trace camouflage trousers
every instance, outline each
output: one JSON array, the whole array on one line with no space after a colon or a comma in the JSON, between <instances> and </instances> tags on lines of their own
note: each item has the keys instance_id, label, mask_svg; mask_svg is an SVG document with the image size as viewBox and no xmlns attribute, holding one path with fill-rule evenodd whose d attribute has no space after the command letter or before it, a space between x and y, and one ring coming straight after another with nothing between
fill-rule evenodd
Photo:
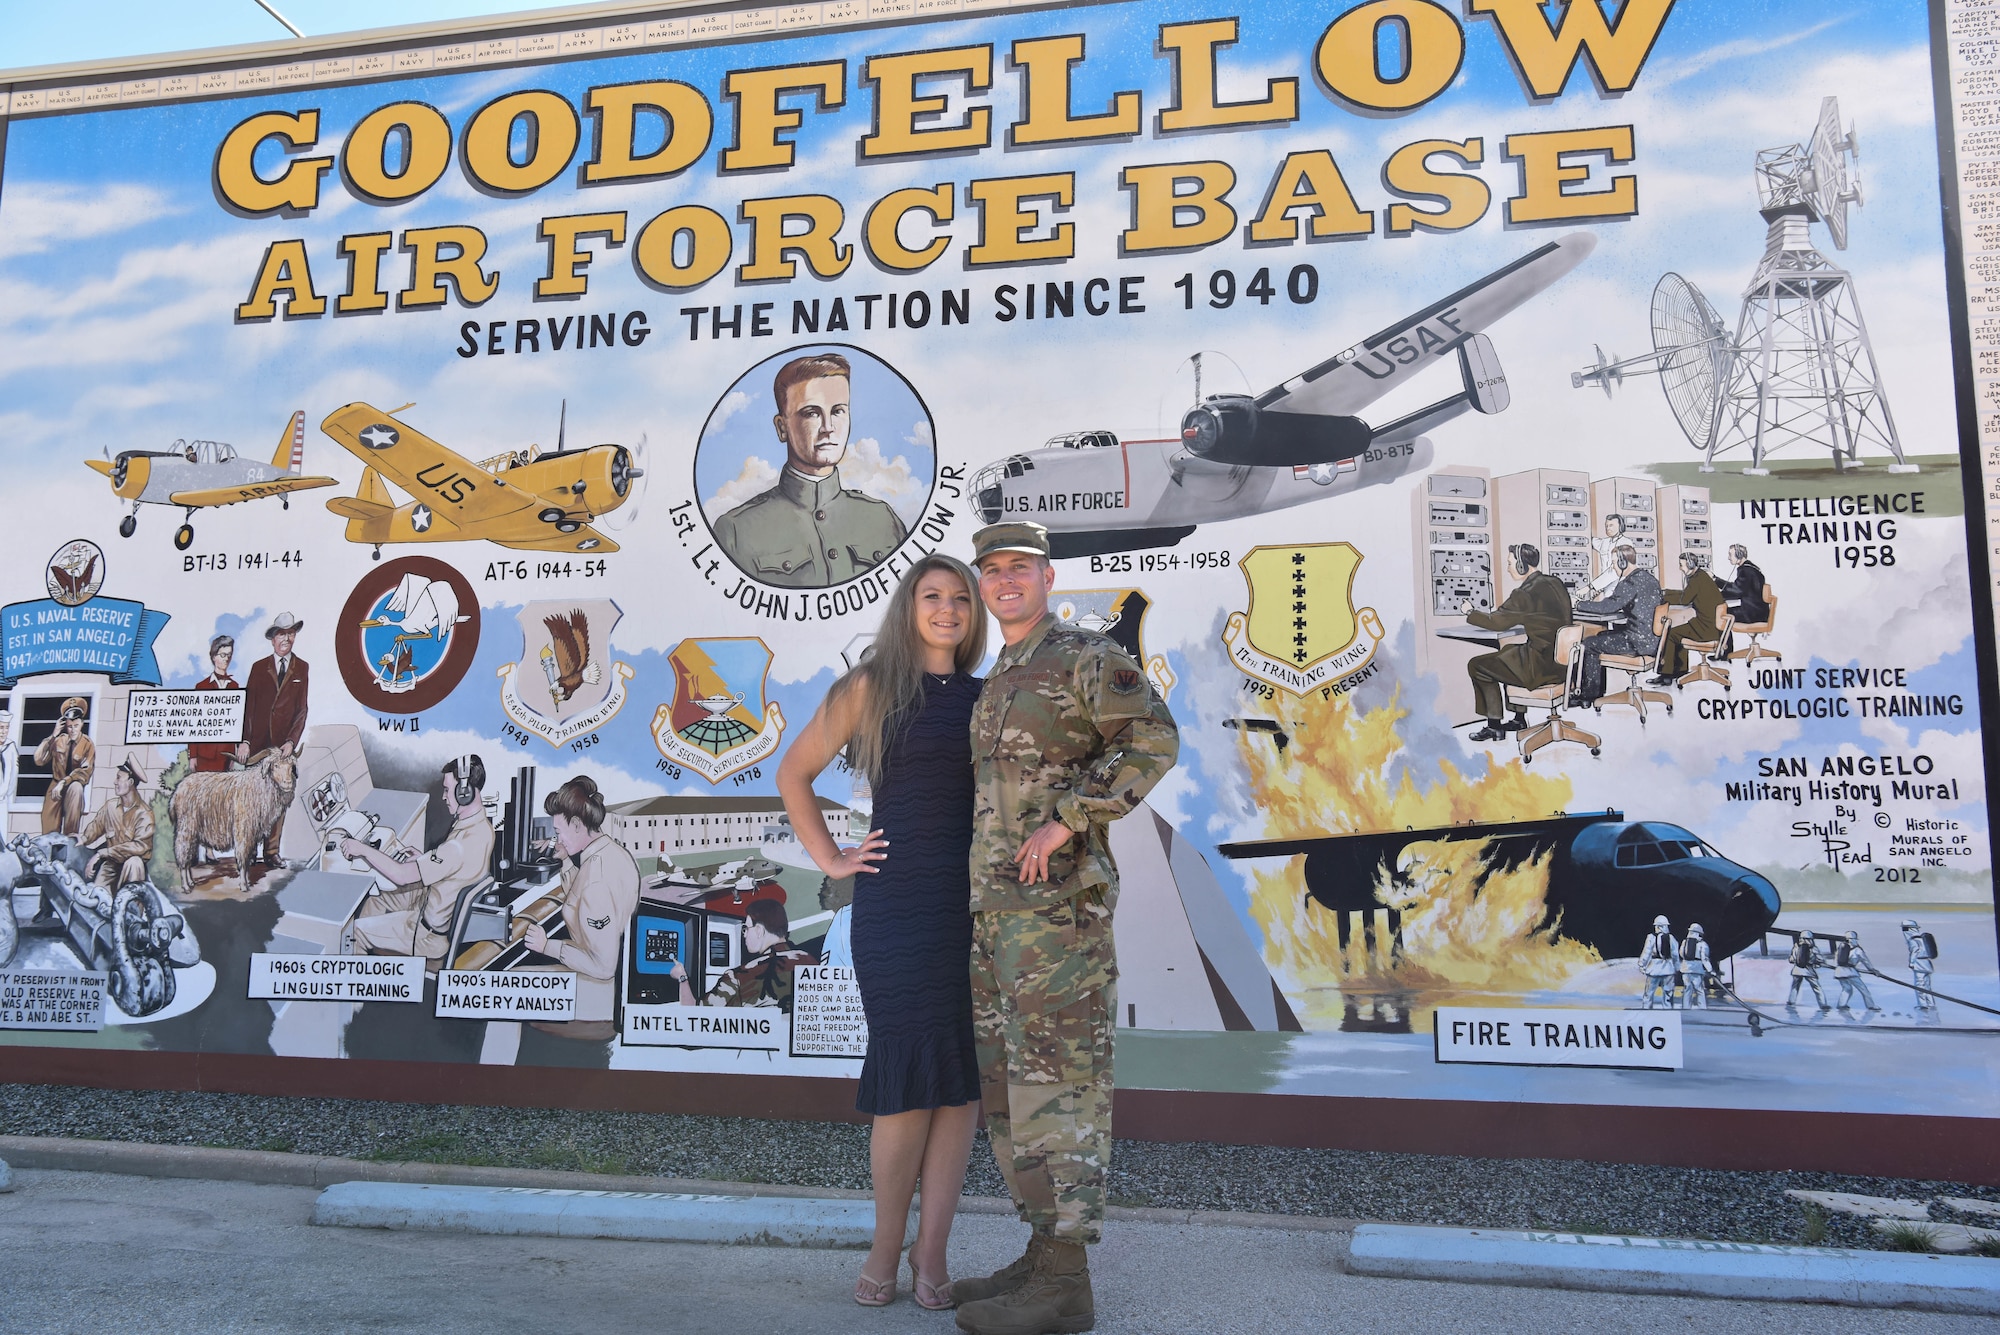
<instances>
[{"instance_id":1,"label":"camouflage trousers","mask_svg":"<svg viewBox=\"0 0 2000 1335\"><path fill-rule=\"evenodd\" d=\"M1093 888L1067 900L1030 909L975 913L971 971L975 1036L980 1066L984 1115L995 1156L1021 1218L1042 1235L1085 1243L1100 1241L1110 1152L1116 969L1110 913L1102 889Z\"/></svg>"}]
</instances>

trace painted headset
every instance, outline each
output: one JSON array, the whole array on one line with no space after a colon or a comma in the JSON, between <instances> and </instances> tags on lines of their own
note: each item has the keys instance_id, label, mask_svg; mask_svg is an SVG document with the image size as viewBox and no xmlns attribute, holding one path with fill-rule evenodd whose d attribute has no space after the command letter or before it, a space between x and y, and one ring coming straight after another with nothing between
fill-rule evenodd
<instances>
[{"instance_id":1,"label":"painted headset","mask_svg":"<svg viewBox=\"0 0 2000 1335\"><path fill-rule=\"evenodd\" d=\"M455 803L462 808L469 806L480 791L471 778L471 765L474 758L471 753L463 753L452 764L455 783L453 793Z\"/></svg>"}]
</instances>

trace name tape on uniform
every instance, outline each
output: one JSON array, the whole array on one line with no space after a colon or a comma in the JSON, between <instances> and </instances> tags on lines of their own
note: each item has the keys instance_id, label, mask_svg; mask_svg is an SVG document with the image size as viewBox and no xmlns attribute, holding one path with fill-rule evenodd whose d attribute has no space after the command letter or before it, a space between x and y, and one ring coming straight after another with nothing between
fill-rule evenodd
<instances>
[{"instance_id":1,"label":"name tape on uniform","mask_svg":"<svg viewBox=\"0 0 2000 1335\"><path fill-rule=\"evenodd\" d=\"M315 956L298 954L264 953L251 955L247 995L250 1000L378 1002L422 1003L424 991L424 960L418 956Z\"/></svg>"},{"instance_id":2,"label":"name tape on uniform","mask_svg":"<svg viewBox=\"0 0 2000 1335\"><path fill-rule=\"evenodd\" d=\"M791 1019L776 1007L715 1008L675 1005L626 1005L621 1040L628 1045L665 1046L781 1052L787 1051Z\"/></svg>"},{"instance_id":3,"label":"name tape on uniform","mask_svg":"<svg viewBox=\"0 0 2000 1335\"><path fill-rule=\"evenodd\" d=\"M574 1018L576 974L564 969L520 969L493 972L445 970L439 974L435 1017L512 1020L568 1021Z\"/></svg>"},{"instance_id":4,"label":"name tape on uniform","mask_svg":"<svg viewBox=\"0 0 2000 1335\"><path fill-rule=\"evenodd\" d=\"M107 980L105 974L60 972L21 971L0 973L0 1029L95 1031L103 1026Z\"/></svg>"},{"instance_id":5,"label":"name tape on uniform","mask_svg":"<svg viewBox=\"0 0 2000 1335\"><path fill-rule=\"evenodd\" d=\"M1474 1008L1439 1008L1434 1017L1434 1056L1438 1063L1600 1067L1678 1070L1684 1065L1682 1020L1679 1012L1540 1008L1516 1009Z\"/></svg>"},{"instance_id":6,"label":"name tape on uniform","mask_svg":"<svg viewBox=\"0 0 2000 1335\"><path fill-rule=\"evenodd\" d=\"M797 1057L865 1058L868 1028L854 969L823 965L798 968L793 973L794 999L789 1055Z\"/></svg>"}]
</instances>

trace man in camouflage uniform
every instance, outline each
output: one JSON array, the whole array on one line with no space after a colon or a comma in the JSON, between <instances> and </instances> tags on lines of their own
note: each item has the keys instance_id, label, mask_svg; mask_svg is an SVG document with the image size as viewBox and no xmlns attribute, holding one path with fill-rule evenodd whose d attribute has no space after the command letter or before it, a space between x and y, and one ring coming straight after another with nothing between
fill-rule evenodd
<instances>
[{"instance_id":1,"label":"man in camouflage uniform","mask_svg":"<svg viewBox=\"0 0 2000 1335\"><path fill-rule=\"evenodd\" d=\"M1177 727L1136 662L1108 638L1061 623L1046 608L1054 580L1045 528L1019 521L988 526L973 537L983 602L1000 623L1005 643L982 692L971 723L976 782L971 874L974 927L972 986L985 1120L995 1155L1023 1221L1034 1229L1025 1255L993 1276L955 1282L959 1328L974 1335L1021 1335L1090 1329L1095 1316L1085 1246L1100 1240L1109 1154L1116 967L1111 926L1118 885L1108 840L1108 824L1131 811L1176 761Z\"/></svg>"}]
</instances>

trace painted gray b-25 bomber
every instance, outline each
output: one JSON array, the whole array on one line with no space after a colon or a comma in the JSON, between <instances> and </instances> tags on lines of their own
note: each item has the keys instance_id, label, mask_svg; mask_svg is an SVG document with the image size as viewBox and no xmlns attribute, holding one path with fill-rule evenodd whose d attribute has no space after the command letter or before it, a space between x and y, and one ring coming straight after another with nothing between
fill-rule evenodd
<instances>
[{"instance_id":1,"label":"painted gray b-25 bomber","mask_svg":"<svg viewBox=\"0 0 2000 1335\"><path fill-rule=\"evenodd\" d=\"M1029 519L1048 527L1052 556L1062 558L1176 545L1200 524L1259 514L1392 481L1430 465L1429 431L1469 410L1493 415L1510 403L1507 381L1484 329L1552 285L1592 253L1596 237L1576 232L1548 243L1256 397L1237 394L1200 395L1183 417L1178 437L1122 438L1108 430L1083 431L1055 437L1046 447L1009 456L974 475L973 502L985 522ZM1377 428L1355 414L1417 374L1447 359L1457 361L1461 392Z\"/></svg>"},{"instance_id":2,"label":"painted gray b-25 bomber","mask_svg":"<svg viewBox=\"0 0 2000 1335\"><path fill-rule=\"evenodd\" d=\"M120 521L119 534L129 538L135 533L140 504L179 506L186 514L173 539L177 550L187 550L193 540L192 518L195 510L283 495L287 509L291 492L336 485L333 477L303 475L304 413L294 412L269 463L241 456L231 444L209 440L179 441L166 451L123 450L114 457L84 461L89 468L110 480L117 499L131 503L131 512Z\"/></svg>"}]
</instances>

